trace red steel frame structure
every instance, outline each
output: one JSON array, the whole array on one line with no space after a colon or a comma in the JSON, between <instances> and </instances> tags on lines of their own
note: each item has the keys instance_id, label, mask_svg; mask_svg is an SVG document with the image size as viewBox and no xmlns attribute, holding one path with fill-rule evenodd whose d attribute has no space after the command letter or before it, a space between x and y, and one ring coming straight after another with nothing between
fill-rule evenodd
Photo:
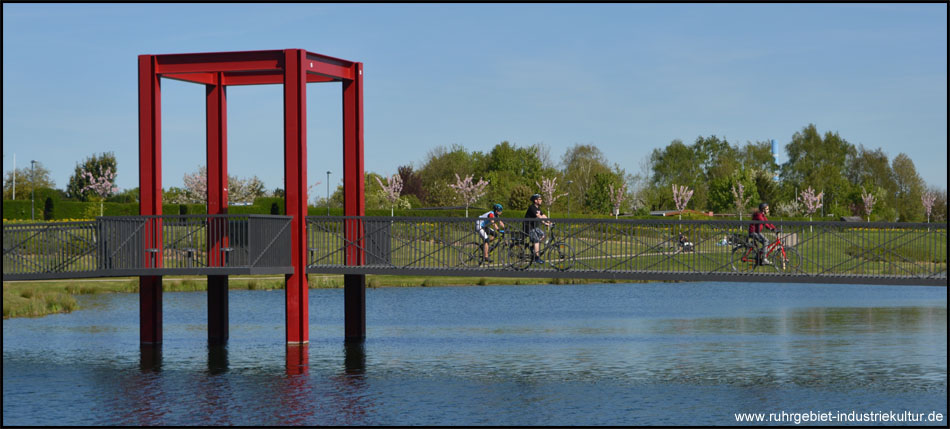
<instances>
[{"instance_id":1,"label":"red steel frame structure","mask_svg":"<svg viewBox=\"0 0 950 429\"><path fill-rule=\"evenodd\" d=\"M298 49L281 50L145 55L138 56L140 215L162 215L161 148L161 77L206 85L208 198L208 214L227 214L227 178L226 85L284 84L284 179L286 213L291 216L293 274L286 275L286 340L289 345L309 342L306 230L307 200L306 84L316 82L343 82L343 164L344 216L361 216L365 214L364 192L362 63L343 60ZM162 276L141 276L140 281L140 339L143 344L162 343ZM365 275L345 275L345 330L346 340L363 340L365 336ZM208 279L209 342L222 342L228 339L227 275L212 275ZM347 264L363 265L365 256L359 247L352 245L347 248ZM209 249L227 247L227 237L209 237ZM359 229L347 228L351 244L359 237ZM162 249L161 233L155 242L146 243L147 248ZM208 266L220 266L222 262L209 256ZM161 265L161 257L149 263L157 267ZM161 228L158 223L151 228Z\"/></svg>"}]
</instances>

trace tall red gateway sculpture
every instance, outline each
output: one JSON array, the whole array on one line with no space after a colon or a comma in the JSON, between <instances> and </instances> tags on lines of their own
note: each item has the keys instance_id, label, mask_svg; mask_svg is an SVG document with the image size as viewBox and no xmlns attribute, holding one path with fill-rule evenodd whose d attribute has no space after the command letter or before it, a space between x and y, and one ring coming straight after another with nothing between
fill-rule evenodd
<instances>
[{"instance_id":1,"label":"tall red gateway sculpture","mask_svg":"<svg viewBox=\"0 0 950 429\"><path fill-rule=\"evenodd\" d=\"M227 214L227 178L226 85L284 84L284 182L286 214L291 216L293 274L286 275L286 339L288 343L307 343L309 339L306 231L307 201L306 84L314 82L343 82L343 162L344 216L361 216L365 214L364 198L362 63L338 59L298 49L155 55L139 55L139 137L140 215L162 215L160 77L206 85L208 199L208 214ZM142 343L162 343L162 276L141 276L140 281L140 338ZM365 339L365 275L345 275L346 340ZM213 342L228 340L227 275L208 275L209 340ZM361 264L364 256L359 248L352 246L347 249L347 264ZM348 239L354 240L359 230L348 228ZM161 249L163 243L147 243L147 247ZM222 246L222 242L214 242L211 246ZM160 267L161 258L152 263Z\"/></svg>"}]
</instances>

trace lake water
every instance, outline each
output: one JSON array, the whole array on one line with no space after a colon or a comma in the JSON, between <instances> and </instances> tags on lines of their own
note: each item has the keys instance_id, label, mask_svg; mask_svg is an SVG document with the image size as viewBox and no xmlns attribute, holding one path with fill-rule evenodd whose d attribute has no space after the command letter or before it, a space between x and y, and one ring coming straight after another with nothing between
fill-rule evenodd
<instances>
[{"instance_id":1,"label":"lake water","mask_svg":"<svg viewBox=\"0 0 950 429\"><path fill-rule=\"evenodd\" d=\"M787 421L770 424L794 424L791 413L840 413L866 419L924 414L924 420L896 424L947 424L947 301L944 287L717 283L372 288L367 291L367 339L362 346L343 346L343 290L310 290L310 345L302 348L284 345L284 291L230 291L230 340L225 347L207 345L205 292L164 293L164 344L156 349L138 345L138 294L80 296L81 310L69 314L3 321L3 425L734 425L737 413L787 414ZM931 413L941 413L944 422L927 422ZM881 424L867 421L828 424Z\"/></svg>"}]
</instances>

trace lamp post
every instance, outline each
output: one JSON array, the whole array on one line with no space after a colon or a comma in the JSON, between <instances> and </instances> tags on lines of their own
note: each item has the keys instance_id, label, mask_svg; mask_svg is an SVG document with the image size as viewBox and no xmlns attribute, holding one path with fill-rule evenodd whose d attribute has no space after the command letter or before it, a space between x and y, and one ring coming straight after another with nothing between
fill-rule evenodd
<instances>
[{"instance_id":1,"label":"lamp post","mask_svg":"<svg viewBox=\"0 0 950 429\"><path fill-rule=\"evenodd\" d=\"M326 173L327 175L327 202L326 200L327 206L327 216L331 215L330 214L330 208L329 191L330 177L331 171L328 170Z\"/></svg>"},{"instance_id":2,"label":"lamp post","mask_svg":"<svg viewBox=\"0 0 950 429\"><path fill-rule=\"evenodd\" d=\"M35 220L35 165L36 161L31 159L31 220Z\"/></svg>"},{"instance_id":3,"label":"lamp post","mask_svg":"<svg viewBox=\"0 0 950 429\"><path fill-rule=\"evenodd\" d=\"M574 181L570 180L568 182L567 180L568 190L567 196L568 198L568 203L567 207L568 217L570 217L570 210L571 206L570 201L570 186L573 182Z\"/></svg>"}]
</instances>

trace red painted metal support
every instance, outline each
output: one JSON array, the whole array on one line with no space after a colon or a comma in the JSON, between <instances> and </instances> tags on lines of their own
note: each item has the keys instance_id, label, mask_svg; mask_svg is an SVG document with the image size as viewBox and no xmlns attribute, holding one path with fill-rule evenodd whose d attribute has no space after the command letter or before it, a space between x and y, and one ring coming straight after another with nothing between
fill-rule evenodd
<instances>
[{"instance_id":1,"label":"red painted metal support","mask_svg":"<svg viewBox=\"0 0 950 429\"><path fill-rule=\"evenodd\" d=\"M277 50L139 56L140 160L140 214L145 215L161 215L161 199L160 77L207 85L208 214L227 214L227 178L226 85L284 84L284 137L285 199L286 213L291 216L291 256L294 273L286 276L286 339L288 344L303 344L309 341L306 232L307 198L306 88L308 82L343 81L344 127L344 214L364 216L362 64L295 49ZM161 343L161 276L141 277L141 337L143 343ZM346 339L365 339L365 275L346 276ZM209 276L209 341L227 340L227 276ZM227 265L228 225L209 222L208 245L208 267ZM161 219L147 223L145 244L149 267L162 267L162 230ZM347 223L346 263L361 265L366 262L362 246L363 226L358 220Z\"/></svg>"},{"instance_id":2,"label":"red painted metal support","mask_svg":"<svg viewBox=\"0 0 950 429\"><path fill-rule=\"evenodd\" d=\"M287 215L292 216L291 225L291 256L294 273L286 276L286 342L291 343L305 343L309 341L308 290L306 269L307 265L306 236L307 193L306 114L306 73L303 66L307 52L301 50L289 49L284 51L284 134L285 206Z\"/></svg>"},{"instance_id":3,"label":"red painted metal support","mask_svg":"<svg viewBox=\"0 0 950 429\"><path fill-rule=\"evenodd\" d=\"M226 89L223 83L223 72L214 73L214 84L206 85L206 126L207 186L207 211L209 215L226 214L228 210L227 128L226 99ZM207 279L208 325L208 337L210 343L225 343L229 338L228 288L228 275L209 275ZM228 244L227 220L211 218L207 232L208 247L207 262L209 267L225 266Z\"/></svg>"},{"instance_id":4,"label":"red painted metal support","mask_svg":"<svg viewBox=\"0 0 950 429\"><path fill-rule=\"evenodd\" d=\"M343 147L344 216L365 216L363 146L363 94L362 63L354 63L351 68L352 80L343 82ZM362 341L366 334L365 311L365 275L344 275L345 337L347 341ZM363 224L358 220L347 220L346 231L348 244L345 251L347 265L363 265L365 262Z\"/></svg>"},{"instance_id":5,"label":"red painted metal support","mask_svg":"<svg viewBox=\"0 0 950 429\"><path fill-rule=\"evenodd\" d=\"M162 215L161 157L161 137L160 78L156 71L157 65L156 57L151 55L141 55L138 59L139 89L139 149L140 215ZM140 285L140 342L146 344L157 344L162 342L162 276L141 276L139 281ZM147 221L144 247L147 267L161 267L162 263L161 253L163 246L160 221Z\"/></svg>"}]
</instances>

